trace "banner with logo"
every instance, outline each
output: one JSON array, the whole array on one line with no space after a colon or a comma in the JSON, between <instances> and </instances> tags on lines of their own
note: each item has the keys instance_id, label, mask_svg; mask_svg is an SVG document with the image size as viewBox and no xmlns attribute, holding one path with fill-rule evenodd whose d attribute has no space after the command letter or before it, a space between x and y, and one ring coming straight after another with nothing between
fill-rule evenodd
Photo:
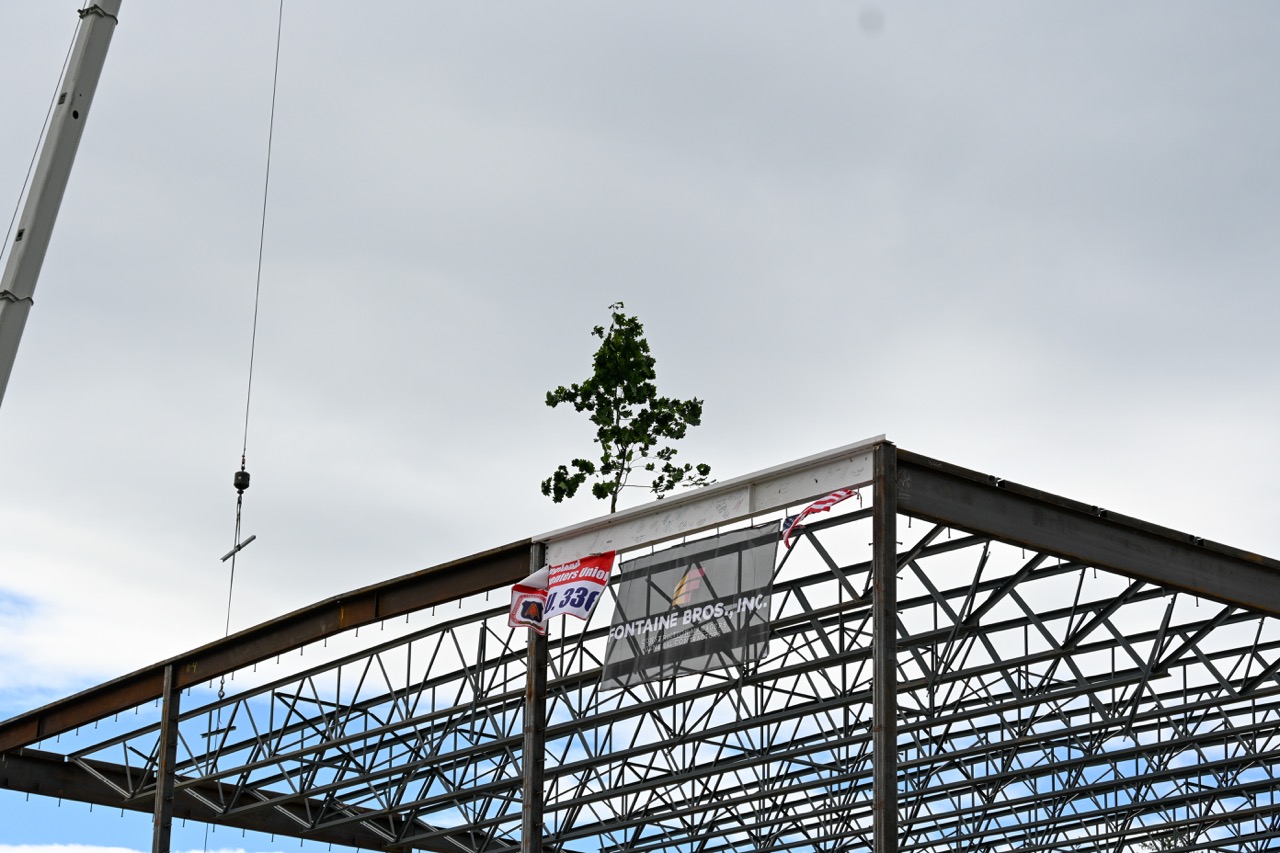
<instances>
[{"instance_id":1,"label":"banner with logo","mask_svg":"<svg viewBox=\"0 0 1280 853\"><path fill-rule=\"evenodd\" d=\"M518 583L512 586L508 625L511 627L523 627L530 628L541 634L545 634L545 610L547 593L544 580L541 586L529 583Z\"/></svg>"},{"instance_id":2,"label":"banner with logo","mask_svg":"<svg viewBox=\"0 0 1280 853\"><path fill-rule=\"evenodd\" d=\"M608 583L615 556L614 550L603 554L595 555L548 568L547 592L545 619L560 615L571 615L586 621Z\"/></svg>"},{"instance_id":3,"label":"banner with logo","mask_svg":"<svg viewBox=\"0 0 1280 853\"><path fill-rule=\"evenodd\" d=\"M510 627L527 627L544 634L548 620L554 616L571 615L586 621L608 583L615 556L614 550L554 566L547 566L512 587L509 623Z\"/></svg>"},{"instance_id":4,"label":"banner with logo","mask_svg":"<svg viewBox=\"0 0 1280 853\"><path fill-rule=\"evenodd\" d=\"M777 521L757 527L733 531L623 563L619 568L617 603L609 634L601 688L615 689L650 680L730 668L763 658L767 651L771 590L779 537Z\"/></svg>"}]
</instances>

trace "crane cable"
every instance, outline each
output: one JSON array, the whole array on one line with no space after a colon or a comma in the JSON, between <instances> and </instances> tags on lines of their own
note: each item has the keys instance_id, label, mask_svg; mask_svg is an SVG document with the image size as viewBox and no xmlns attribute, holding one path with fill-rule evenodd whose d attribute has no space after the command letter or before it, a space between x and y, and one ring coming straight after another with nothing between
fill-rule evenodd
<instances>
[{"instance_id":1,"label":"crane cable","mask_svg":"<svg viewBox=\"0 0 1280 853\"><path fill-rule=\"evenodd\" d=\"M250 476L246 469L247 447L252 386L259 308L272 149L273 144L284 0L279 0L271 103L261 213L250 352L246 393L242 451L240 469L234 473L233 484L237 491L233 548L222 560L231 560L224 637L229 635L232 599L234 586L237 553L257 537L253 535L241 542L242 509L244 492L249 486ZM225 674L220 683L218 696L221 701L225 695Z\"/></svg>"}]
</instances>

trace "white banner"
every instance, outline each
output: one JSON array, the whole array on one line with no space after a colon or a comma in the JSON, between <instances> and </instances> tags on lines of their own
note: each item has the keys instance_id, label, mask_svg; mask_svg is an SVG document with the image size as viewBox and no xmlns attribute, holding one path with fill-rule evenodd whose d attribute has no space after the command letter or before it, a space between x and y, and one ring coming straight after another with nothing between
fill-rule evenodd
<instances>
[{"instance_id":1,"label":"white banner","mask_svg":"<svg viewBox=\"0 0 1280 853\"><path fill-rule=\"evenodd\" d=\"M545 567L512 587L509 623L510 627L528 627L544 634L547 622L552 616L571 615L584 620L588 619L608 583L615 557L614 550L604 553L554 566Z\"/></svg>"},{"instance_id":2,"label":"white banner","mask_svg":"<svg viewBox=\"0 0 1280 853\"><path fill-rule=\"evenodd\" d=\"M609 552L556 566L549 567L545 616L549 618L559 615L572 615L580 619L586 620L607 586L615 556L614 550Z\"/></svg>"}]
</instances>

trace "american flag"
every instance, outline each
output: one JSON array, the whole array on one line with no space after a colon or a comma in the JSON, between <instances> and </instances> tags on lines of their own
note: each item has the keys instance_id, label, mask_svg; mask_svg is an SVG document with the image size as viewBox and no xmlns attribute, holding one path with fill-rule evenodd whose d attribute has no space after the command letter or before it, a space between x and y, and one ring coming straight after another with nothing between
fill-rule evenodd
<instances>
[{"instance_id":1,"label":"american flag","mask_svg":"<svg viewBox=\"0 0 1280 853\"><path fill-rule=\"evenodd\" d=\"M798 529L802 520L809 514L828 511L835 505L851 497L857 496L861 505L861 494L855 487L837 490L815 501L795 516L789 517L784 521L783 531L784 545L788 550L792 547L790 540L792 532Z\"/></svg>"}]
</instances>

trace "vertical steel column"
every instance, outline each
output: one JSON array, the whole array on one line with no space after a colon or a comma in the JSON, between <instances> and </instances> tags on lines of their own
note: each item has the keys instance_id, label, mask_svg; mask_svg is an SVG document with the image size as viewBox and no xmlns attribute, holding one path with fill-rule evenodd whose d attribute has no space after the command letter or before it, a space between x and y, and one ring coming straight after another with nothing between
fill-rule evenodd
<instances>
[{"instance_id":1,"label":"vertical steel column","mask_svg":"<svg viewBox=\"0 0 1280 853\"><path fill-rule=\"evenodd\" d=\"M896 853L898 846L897 794L897 715L896 692L897 628L897 543L896 538L897 482L896 448L887 441L875 446L874 458L872 641L873 671L872 699L873 703L873 853Z\"/></svg>"},{"instance_id":2,"label":"vertical steel column","mask_svg":"<svg viewBox=\"0 0 1280 853\"><path fill-rule=\"evenodd\" d=\"M528 628L527 672L523 740L523 776L521 853L542 853L543 822L544 773L548 641L546 636ZM531 549L531 573L543 567L546 546L536 542Z\"/></svg>"},{"instance_id":3,"label":"vertical steel column","mask_svg":"<svg viewBox=\"0 0 1280 853\"><path fill-rule=\"evenodd\" d=\"M170 846L174 796L174 770L176 758L180 692L175 683L175 674L173 664L165 666L164 675L160 735L158 748L156 788L154 800L153 834L152 853L169 853Z\"/></svg>"}]
</instances>

